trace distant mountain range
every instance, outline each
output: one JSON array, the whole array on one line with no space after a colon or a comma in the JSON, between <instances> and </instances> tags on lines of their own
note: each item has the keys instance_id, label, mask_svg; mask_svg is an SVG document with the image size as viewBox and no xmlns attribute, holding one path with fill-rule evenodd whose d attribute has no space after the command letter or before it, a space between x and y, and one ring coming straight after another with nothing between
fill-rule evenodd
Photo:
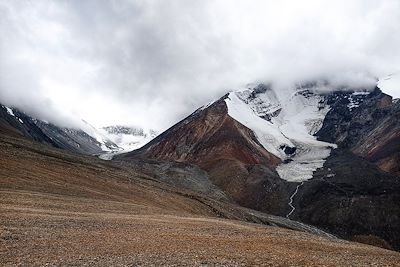
<instances>
[{"instance_id":1,"label":"distant mountain range","mask_svg":"<svg viewBox=\"0 0 400 267\"><path fill-rule=\"evenodd\" d=\"M110 126L98 129L83 120L80 129L61 127L45 121L37 119L15 108L0 105L0 131L6 131L17 135L21 135L30 139L59 148L84 154L101 156L106 155L104 158L109 159L111 155L117 153L128 152L143 145L154 137L157 134L151 130L146 134L143 129L123 126Z\"/></svg>"}]
</instances>

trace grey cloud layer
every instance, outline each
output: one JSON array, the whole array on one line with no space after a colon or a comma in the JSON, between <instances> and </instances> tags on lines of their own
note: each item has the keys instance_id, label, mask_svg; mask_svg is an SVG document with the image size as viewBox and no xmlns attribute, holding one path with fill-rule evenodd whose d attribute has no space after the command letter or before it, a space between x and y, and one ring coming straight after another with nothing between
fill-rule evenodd
<instances>
[{"instance_id":1,"label":"grey cloud layer","mask_svg":"<svg viewBox=\"0 0 400 267\"><path fill-rule=\"evenodd\" d=\"M228 89L258 80L270 80L283 86L302 80L325 78L337 83L370 84L377 77L399 70L400 52L400 1L395 1L264 1L122 1L1 1L0 6L0 57L0 100L10 105L21 106L46 119L68 124L77 124L72 117L80 115L97 125L104 124L121 123L163 129L201 105L221 95Z\"/></svg>"}]
</instances>

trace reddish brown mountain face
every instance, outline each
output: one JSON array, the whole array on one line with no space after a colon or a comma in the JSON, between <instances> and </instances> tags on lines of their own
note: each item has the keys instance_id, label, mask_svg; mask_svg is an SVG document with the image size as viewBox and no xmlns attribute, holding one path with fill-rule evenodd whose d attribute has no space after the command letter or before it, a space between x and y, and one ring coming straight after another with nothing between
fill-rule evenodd
<instances>
[{"instance_id":1,"label":"reddish brown mountain face","mask_svg":"<svg viewBox=\"0 0 400 267\"><path fill-rule=\"evenodd\" d=\"M144 158L192 163L207 171L211 181L220 188L235 202L247 207L254 207L260 210L268 210L274 214L285 215L288 209L287 203L292 185L286 186L285 181L279 178L274 168L282 161L280 159L267 151L260 145L252 131L229 116L224 97L204 109L199 109L188 117L157 137L148 144L139 150L117 156L117 159Z\"/></svg>"},{"instance_id":2,"label":"reddish brown mountain face","mask_svg":"<svg viewBox=\"0 0 400 267\"><path fill-rule=\"evenodd\" d=\"M143 148L139 150L141 156L157 159L166 160L170 160L194 163L208 170L217 162L229 160L236 161L245 164L263 164L269 167L274 167L282 161L267 151L259 144L252 131L228 116L227 107L223 99L220 99L209 107L203 110L199 109L185 120L179 123L158 137ZM131 156L127 153L126 157Z\"/></svg>"}]
</instances>

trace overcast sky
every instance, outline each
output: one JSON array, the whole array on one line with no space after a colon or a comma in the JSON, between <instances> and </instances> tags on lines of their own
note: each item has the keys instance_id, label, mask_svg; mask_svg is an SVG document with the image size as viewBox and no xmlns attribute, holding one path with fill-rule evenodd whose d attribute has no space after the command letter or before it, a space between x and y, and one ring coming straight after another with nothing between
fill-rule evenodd
<instances>
[{"instance_id":1,"label":"overcast sky","mask_svg":"<svg viewBox=\"0 0 400 267\"><path fill-rule=\"evenodd\" d=\"M223 95L227 91L250 82L268 80L285 85L295 82L321 78L341 83L360 84L370 84L377 77L383 77L400 70L400 0L293 1L207 0L111 1L90 0L62 1L34 1L0 0L0 102L22 108L42 118L67 125L76 124L76 118L83 118L97 126L116 124L132 125L159 130L165 129L200 106ZM389 93L400 96L400 88L393 87Z\"/></svg>"}]
</instances>

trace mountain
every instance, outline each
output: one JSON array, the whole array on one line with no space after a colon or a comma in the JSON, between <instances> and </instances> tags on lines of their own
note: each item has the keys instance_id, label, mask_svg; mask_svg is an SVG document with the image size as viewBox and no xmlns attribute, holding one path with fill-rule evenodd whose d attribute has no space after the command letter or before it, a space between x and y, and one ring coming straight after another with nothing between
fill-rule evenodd
<instances>
[{"instance_id":1,"label":"mountain","mask_svg":"<svg viewBox=\"0 0 400 267\"><path fill-rule=\"evenodd\" d=\"M275 88L271 85L257 84L230 93L196 111L139 149L126 154L118 155L116 159L131 161L135 159L153 159L194 164L206 172L211 182L223 191L232 202L246 207L308 223L324 229L344 238L373 243L378 241L396 249L400 249L400 232L399 129L399 104L378 88L335 88L325 82L311 82L291 88Z\"/></svg>"},{"instance_id":2,"label":"mountain","mask_svg":"<svg viewBox=\"0 0 400 267\"><path fill-rule=\"evenodd\" d=\"M11 134L18 136L23 136L27 138L59 148L84 154L96 155L111 151L119 150L119 147L105 136L99 131L88 123L82 120L82 129L77 129L61 127L32 117L25 113L15 108L11 108L0 104L0 132Z\"/></svg>"},{"instance_id":3,"label":"mountain","mask_svg":"<svg viewBox=\"0 0 400 267\"><path fill-rule=\"evenodd\" d=\"M159 180L161 176L171 180L179 173L191 176L195 168L185 163L173 164L150 160L129 162L105 161L93 156L87 156L35 142L12 132L1 130L0 135L0 189L1 193L0 204L0 241L4 249L0 258L0 265L5 266L25 265L32 266L52 265L59 266L69 265L122 266L198 266L202 265L221 266L253 266L257 265L282 266L393 266L400 261L400 256L397 252L353 242L346 242L314 227L284 218L269 215L242 207L225 201L218 201L203 194L171 186Z\"/></svg>"},{"instance_id":4,"label":"mountain","mask_svg":"<svg viewBox=\"0 0 400 267\"><path fill-rule=\"evenodd\" d=\"M386 95L377 90L370 93L350 92L345 95L321 94L299 87L291 101L283 102L276 96L274 105L268 105L273 99L273 87L261 85L230 94L203 107L138 150L116 156L119 160L105 161L96 157L108 150L118 153L122 150L106 136L145 136L145 131L122 126L114 126L99 130L84 121L80 130L60 127L34 118L14 108L0 106L0 214L0 241L4 247L4 257L0 257L0 265L142 265L161 266L165 265L194 266L199 265L250 266L261 265L278 266L395 266L399 261L399 253L388 249L397 249L399 188L396 168L381 164L382 160L391 159L396 152L385 148L396 144L389 130L397 124L397 103L389 103ZM358 147L372 148L380 152L372 159L367 156L372 153L357 152ZM353 113L348 120L342 120L343 104ZM362 130L356 131L352 124L359 123L365 119ZM356 241L345 242L328 232ZM355 116L364 109L366 104L371 110ZM294 133L302 123L306 129ZM344 103L336 106L336 98ZM268 211L279 216L261 212ZM333 122L339 127L330 127ZM375 138L387 134L386 138ZM357 242L375 245L368 246Z\"/></svg>"}]
</instances>

